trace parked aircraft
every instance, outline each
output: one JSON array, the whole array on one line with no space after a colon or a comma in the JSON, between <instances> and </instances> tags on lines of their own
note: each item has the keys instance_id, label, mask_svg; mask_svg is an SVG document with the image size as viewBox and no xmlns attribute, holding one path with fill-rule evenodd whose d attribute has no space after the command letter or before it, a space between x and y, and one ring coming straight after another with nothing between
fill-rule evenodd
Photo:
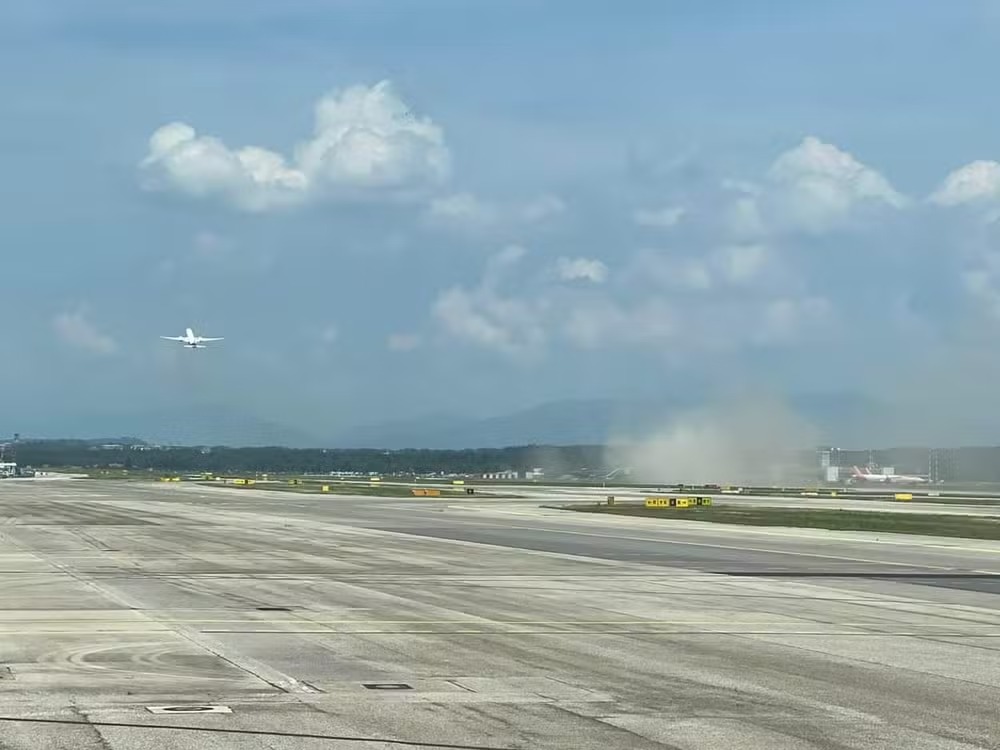
<instances>
[{"instance_id":1,"label":"parked aircraft","mask_svg":"<svg viewBox=\"0 0 1000 750\"><path fill-rule=\"evenodd\" d=\"M851 476L854 481L873 482L896 483L925 483L928 481L927 477L914 475L907 475L887 474L881 471L877 472L870 468L863 471L854 465Z\"/></svg>"}]
</instances>

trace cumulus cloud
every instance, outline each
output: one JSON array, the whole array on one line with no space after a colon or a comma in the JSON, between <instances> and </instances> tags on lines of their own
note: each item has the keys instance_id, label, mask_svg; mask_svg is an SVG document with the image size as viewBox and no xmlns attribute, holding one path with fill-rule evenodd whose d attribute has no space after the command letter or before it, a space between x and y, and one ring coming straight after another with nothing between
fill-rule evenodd
<instances>
[{"instance_id":1,"label":"cumulus cloud","mask_svg":"<svg viewBox=\"0 0 1000 750\"><path fill-rule=\"evenodd\" d=\"M997 200L1000 196L1000 162L985 160L977 160L950 173L935 192L930 197L931 202L943 206L953 206Z\"/></svg>"},{"instance_id":2,"label":"cumulus cloud","mask_svg":"<svg viewBox=\"0 0 1000 750\"><path fill-rule=\"evenodd\" d=\"M633 214L633 219L635 223L641 226L665 229L673 227L678 224L687 212L686 208L679 206L668 206L657 209L642 209L636 210Z\"/></svg>"},{"instance_id":3,"label":"cumulus cloud","mask_svg":"<svg viewBox=\"0 0 1000 750\"><path fill-rule=\"evenodd\" d=\"M603 283L608 277L608 268L604 263L595 259L560 257L556 265L556 273L561 280L568 281L588 281L594 283Z\"/></svg>"},{"instance_id":4,"label":"cumulus cloud","mask_svg":"<svg viewBox=\"0 0 1000 750\"><path fill-rule=\"evenodd\" d=\"M836 226L850 217L852 212L863 207L886 207L898 209L906 205L906 199L892 187L886 178L848 153L813 136L808 136L797 146L781 154L770 167L760 196L772 221L780 228L821 232Z\"/></svg>"},{"instance_id":5,"label":"cumulus cloud","mask_svg":"<svg viewBox=\"0 0 1000 750\"><path fill-rule=\"evenodd\" d=\"M873 320L885 328L885 340L907 342L950 334L962 315L1000 322L1000 263L992 256L1000 235L1000 224L980 224L972 235L961 211L948 219L905 197L887 178L846 151L812 136L774 158L769 168L754 180L701 181L688 191L672 185L670 202L650 200L630 217L633 223L678 229L663 236L663 247L618 248L613 270L583 252L542 261L533 269L524 259L524 250L515 246L490 259L478 283L459 284L440 294L433 313L439 329L455 339L509 354L542 349L632 347L683 358L692 354L734 355L752 348L839 346L862 334L865 346L878 346L869 334ZM983 200L1000 214L1000 162L980 162L949 175L930 200L946 207ZM494 218L482 200L466 198L451 205L453 212ZM588 223L581 221L584 240L575 239L575 247L587 248ZM606 248L606 237L591 238Z\"/></svg>"},{"instance_id":6,"label":"cumulus cloud","mask_svg":"<svg viewBox=\"0 0 1000 750\"><path fill-rule=\"evenodd\" d=\"M544 301L536 301L505 294L500 287L508 272L526 254L523 247L514 245L507 247L491 258L478 285L472 288L455 286L441 293L433 304L432 315L447 334L459 340L518 359L530 358L540 353L546 340L543 323Z\"/></svg>"},{"instance_id":7,"label":"cumulus cloud","mask_svg":"<svg viewBox=\"0 0 1000 750\"><path fill-rule=\"evenodd\" d=\"M462 287L453 287L440 295L433 307L433 314L448 332L460 340L516 357L521 357L537 353L545 342L544 330L534 307L527 301L511 297L504 297L493 291L481 289L468 290Z\"/></svg>"},{"instance_id":8,"label":"cumulus cloud","mask_svg":"<svg viewBox=\"0 0 1000 750\"><path fill-rule=\"evenodd\" d=\"M663 351L665 356L729 352L752 347L787 346L821 335L835 318L833 305L825 298L789 281L790 275L779 267L771 251L761 244L727 244L698 258L655 251L642 252L611 284L594 283L606 281L610 272L602 262L584 258L559 258L553 273L540 274L522 266L525 252L521 246L511 246L489 259L477 285L455 285L439 295L431 312L441 331L453 339L523 360L559 343L586 350L632 347ZM565 284L565 280L590 282L583 284Z\"/></svg>"},{"instance_id":9,"label":"cumulus cloud","mask_svg":"<svg viewBox=\"0 0 1000 750\"><path fill-rule=\"evenodd\" d=\"M172 122L156 130L150 138L148 154L139 166L145 189L175 192L195 198L214 198L243 211L260 212L300 204L310 199L404 194L446 180L450 169L450 157L441 129L429 119L415 117L397 95L387 80L370 87L358 85L322 97L316 105L313 136L298 145L290 158L269 149L253 146L233 149L216 137L198 134L194 127L182 122Z\"/></svg>"},{"instance_id":10,"label":"cumulus cloud","mask_svg":"<svg viewBox=\"0 0 1000 750\"><path fill-rule=\"evenodd\" d=\"M703 292L724 287L748 287L767 280L766 275L781 276L784 281L785 274L775 267L771 252L763 244L730 244L696 255L690 255L650 248L643 248L634 253L623 276L633 285L652 284L666 289Z\"/></svg>"},{"instance_id":11,"label":"cumulus cloud","mask_svg":"<svg viewBox=\"0 0 1000 750\"><path fill-rule=\"evenodd\" d=\"M109 355L115 353L118 347L114 339L99 330L87 317L82 309L75 312L57 314L52 321L54 330L59 338L68 345L98 355Z\"/></svg>"}]
</instances>

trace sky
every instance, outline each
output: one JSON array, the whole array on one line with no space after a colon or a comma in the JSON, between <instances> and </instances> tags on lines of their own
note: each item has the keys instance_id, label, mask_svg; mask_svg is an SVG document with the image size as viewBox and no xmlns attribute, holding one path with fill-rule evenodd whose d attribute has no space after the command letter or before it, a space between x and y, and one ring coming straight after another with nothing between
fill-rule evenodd
<instances>
[{"instance_id":1,"label":"sky","mask_svg":"<svg viewBox=\"0 0 1000 750\"><path fill-rule=\"evenodd\" d=\"M990 94L1000 58L1000 3L974 0L945 3L672 1L374 0L195 2L12 0L0 8L0 149L6 178L0 187L0 245L7 346L0 386L10 397L8 432L58 433L96 413L163 414L218 407L327 434L351 426L441 412L490 416L560 399L655 397L709 384L722 389L753 383L781 393L851 391L892 399L963 436L962 425L1000 404L993 387L1000 370L1000 99ZM211 350L191 352L158 339L189 327L226 340Z\"/></svg>"}]
</instances>

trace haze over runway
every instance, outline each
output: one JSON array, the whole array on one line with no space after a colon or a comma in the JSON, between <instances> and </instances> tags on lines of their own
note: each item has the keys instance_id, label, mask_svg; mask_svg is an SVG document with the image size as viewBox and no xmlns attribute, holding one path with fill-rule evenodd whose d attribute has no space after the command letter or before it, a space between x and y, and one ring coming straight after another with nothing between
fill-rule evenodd
<instances>
[{"instance_id":1,"label":"haze over runway","mask_svg":"<svg viewBox=\"0 0 1000 750\"><path fill-rule=\"evenodd\" d=\"M346 497L124 482L5 482L0 489L0 743L4 748L373 748L408 747L545 748L956 748L995 747L1000 737L994 713L1000 687L1000 543L810 530L763 529L587 516L537 508L537 501ZM220 705L230 713L151 713L148 707Z\"/></svg>"}]
</instances>

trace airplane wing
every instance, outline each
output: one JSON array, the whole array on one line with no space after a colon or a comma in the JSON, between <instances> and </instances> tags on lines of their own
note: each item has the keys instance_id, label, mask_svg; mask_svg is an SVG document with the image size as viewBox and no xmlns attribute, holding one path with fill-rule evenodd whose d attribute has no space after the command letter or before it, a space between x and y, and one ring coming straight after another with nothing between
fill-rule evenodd
<instances>
[{"instance_id":1,"label":"airplane wing","mask_svg":"<svg viewBox=\"0 0 1000 750\"><path fill-rule=\"evenodd\" d=\"M200 337L200 341L204 342L211 341L219 341L224 339L224 337Z\"/></svg>"},{"instance_id":2,"label":"airplane wing","mask_svg":"<svg viewBox=\"0 0 1000 750\"><path fill-rule=\"evenodd\" d=\"M160 336L161 339L175 341L182 341L186 339L184 337L170 336Z\"/></svg>"}]
</instances>

